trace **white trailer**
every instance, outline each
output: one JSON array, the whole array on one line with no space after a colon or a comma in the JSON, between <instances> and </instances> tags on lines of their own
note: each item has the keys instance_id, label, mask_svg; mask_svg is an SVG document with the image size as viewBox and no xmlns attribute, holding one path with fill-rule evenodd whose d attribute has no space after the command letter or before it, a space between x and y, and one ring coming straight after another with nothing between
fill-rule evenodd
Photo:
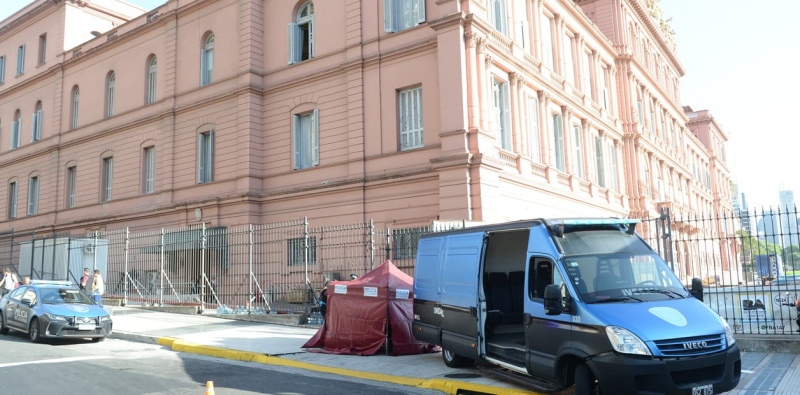
<instances>
[{"instance_id":1,"label":"white trailer","mask_svg":"<svg viewBox=\"0 0 800 395\"><path fill-rule=\"evenodd\" d=\"M24 276L29 276L33 279L56 280L65 280L79 283L84 267L91 270L99 269L105 278L107 265L109 241L105 239L83 238L71 238L65 237L34 240L20 243L19 275Z\"/></svg>"}]
</instances>

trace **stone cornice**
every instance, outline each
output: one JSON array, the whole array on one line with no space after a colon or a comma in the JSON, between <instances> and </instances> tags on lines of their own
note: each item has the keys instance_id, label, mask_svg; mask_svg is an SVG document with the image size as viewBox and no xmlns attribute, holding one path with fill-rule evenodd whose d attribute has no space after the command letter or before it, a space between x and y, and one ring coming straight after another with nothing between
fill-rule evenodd
<instances>
[{"instance_id":1,"label":"stone cornice","mask_svg":"<svg viewBox=\"0 0 800 395\"><path fill-rule=\"evenodd\" d=\"M455 26L463 26L465 22L464 13L458 13L456 14L452 14L447 16L428 23L429 27L436 31L446 29Z\"/></svg>"},{"instance_id":2,"label":"stone cornice","mask_svg":"<svg viewBox=\"0 0 800 395\"><path fill-rule=\"evenodd\" d=\"M630 5L631 9L635 11L637 15L642 21L648 32L667 57L672 63L680 77L685 75L685 70L676 55L674 50L669 46L662 33L659 27L655 25L654 21L650 15L649 10L642 6L639 0L626 0L624 1ZM619 28L624 28L624 26L620 26Z\"/></svg>"}]
</instances>

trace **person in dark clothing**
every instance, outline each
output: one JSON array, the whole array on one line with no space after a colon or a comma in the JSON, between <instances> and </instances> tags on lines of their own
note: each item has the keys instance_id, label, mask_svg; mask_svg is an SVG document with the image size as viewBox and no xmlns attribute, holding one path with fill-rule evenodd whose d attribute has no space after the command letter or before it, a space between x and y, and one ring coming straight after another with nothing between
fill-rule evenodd
<instances>
[{"instance_id":1,"label":"person in dark clothing","mask_svg":"<svg viewBox=\"0 0 800 395\"><path fill-rule=\"evenodd\" d=\"M329 281L326 281L324 286L322 290L320 291L319 300L319 311L322 316L323 319L325 319L327 310L327 294Z\"/></svg>"}]
</instances>

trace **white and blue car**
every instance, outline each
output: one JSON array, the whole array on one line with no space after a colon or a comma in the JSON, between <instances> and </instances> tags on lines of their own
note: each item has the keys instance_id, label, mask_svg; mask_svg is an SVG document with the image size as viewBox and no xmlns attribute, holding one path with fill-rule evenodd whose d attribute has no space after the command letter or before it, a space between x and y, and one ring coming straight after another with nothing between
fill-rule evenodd
<instances>
[{"instance_id":1,"label":"white and blue car","mask_svg":"<svg viewBox=\"0 0 800 395\"><path fill-rule=\"evenodd\" d=\"M32 342L39 342L45 338L90 338L97 343L112 333L112 321L108 312L93 302L91 298L70 282L49 281L23 285L0 298L0 334L6 335L10 330L26 333Z\"/></svg>"}]
</instances>

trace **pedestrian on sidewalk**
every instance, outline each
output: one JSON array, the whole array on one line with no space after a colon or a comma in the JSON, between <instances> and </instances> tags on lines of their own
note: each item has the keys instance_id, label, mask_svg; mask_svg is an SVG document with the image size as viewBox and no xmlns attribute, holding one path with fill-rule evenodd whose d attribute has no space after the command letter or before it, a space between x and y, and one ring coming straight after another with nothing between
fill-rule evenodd
<instances>
[{"instance_id":1,"label":"pedestrian on sidewalk","mask_svg":"<svg viewBox=\"0 0 800 395\"><path fill-rule=\"evenodd\" d=\"M795 305L797 314L796 318L796 322L798 326L798 328L796 331L796 332L800 332L800 297L799 295L796 301L795 300Z\"/></svg>"},{"instance_id":2,"label":"pedestrian on sidewalk","mask_svg":"<svg viewBox=\"0 0 800 395\"><path fill-rule=\"evenodd\" d=\"M19 281L15 274L11 272L11 271L7 266L3 272L3 277L0 281L0 297L12 291L19 286Z\"/></svg>"},{"instance_id":3,"label":"pedestrian on sidewalk","mask_svg":"<svg viewBox=\"0 0 800 395\"><path fill-rule=\"evenodd\" d=\"M89 284L90 276L91 278L89 268L84 268L83 271L83 275L81 278L79 287L82 291L86 292L87 287Z\"/></svg>"},{"instance_id":4,"label":"pedestrian on sidewalk","mask_svg":"<svg viewBox=\"0 0 800 395\"><path fill-rule=\"evenodd\" d=\"M94 276L92 284L92 295L94 302L102 307L102 296L104 293L105 285L104 287L104 282L99 269L94 269Z\"/></svg>"}]
</instances>

